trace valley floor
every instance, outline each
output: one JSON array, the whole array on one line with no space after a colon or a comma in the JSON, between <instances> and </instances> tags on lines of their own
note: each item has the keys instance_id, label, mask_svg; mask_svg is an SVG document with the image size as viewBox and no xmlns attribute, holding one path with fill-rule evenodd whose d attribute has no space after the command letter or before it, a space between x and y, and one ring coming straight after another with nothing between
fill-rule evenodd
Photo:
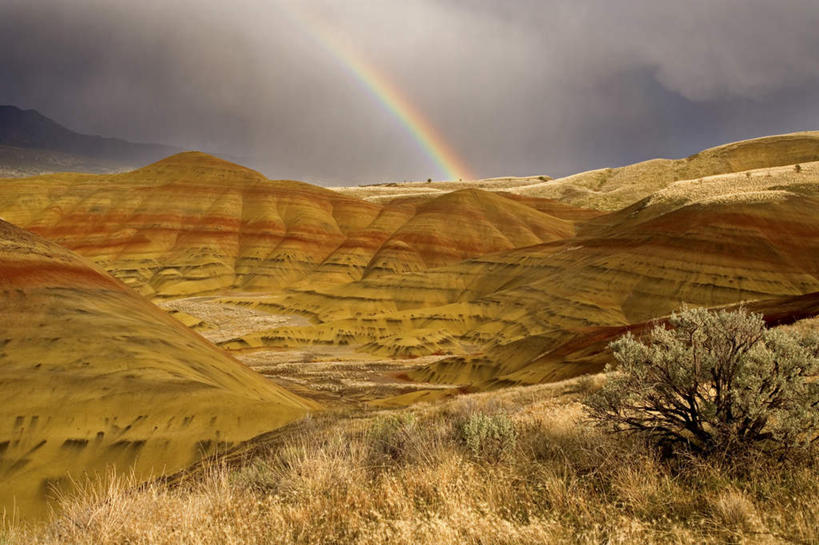
<instances>
[{"instance_id":1,"label":"valley floor","mask_svg":"<svg viewBox=\"0 0 819 545\"><path fill-rule=\"evenodd\" d=\"M286 348L264 347L232 351L235 357L251 368L298 395L315 400L328 407L399 406L422 400L431 400L459 392L457 385L445 385L412 381L406 378L408 372L428 365L447 356L437 355L408 358L391 358L369 354L349 345L322 344ZM190 297L160 302L159 306L165 309L213 343L219 343L245 335L279 327L309 325L308 320L300 316L272 314L252 307L253 298L264 299L268 297L244 293L240 299L246 304L238 305L223 297L215 296Z\"/></svg>"}]
</instances>

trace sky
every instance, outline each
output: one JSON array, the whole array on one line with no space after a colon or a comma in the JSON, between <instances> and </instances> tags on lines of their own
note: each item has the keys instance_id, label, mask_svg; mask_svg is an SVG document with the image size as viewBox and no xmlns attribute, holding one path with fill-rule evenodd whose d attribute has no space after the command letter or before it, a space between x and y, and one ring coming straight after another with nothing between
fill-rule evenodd
<instances>
[{"instance_id":1,"label":"sky","mask_svg":"<svg viewBox=\"0 0 819 545\"><path fill-rule=\"evenodd\" d=\"M285 0L1 0L0 5L0 102L37 110L75 131L227 154L273 178L299 179L330 186L433 178L547 175L555 177L595 168L617 166L656 157L683 157L714 145L759 136L819 128L819 1L807 0Z\"/></svg>"}]
</instances>

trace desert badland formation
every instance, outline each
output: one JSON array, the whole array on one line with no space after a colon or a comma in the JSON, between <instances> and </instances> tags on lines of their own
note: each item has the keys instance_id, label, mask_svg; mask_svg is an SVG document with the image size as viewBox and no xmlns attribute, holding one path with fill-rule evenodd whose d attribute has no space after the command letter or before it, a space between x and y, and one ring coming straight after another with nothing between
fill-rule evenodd
<instances>
[{"instance_id":1,"label":"desert badland formation","mask_svg":"<svg viewBox=\"0 0 819 545\"><path fill-rule=\"evenodd\" d=\"M59 173L0 181L0 506L26 517L43 517L55 489L71 489L73 479L114 466L143 480L175 473L212 453L236 451L253 438L311 414L341 410L378 410L516 386L551 383L601 371L611 358L606 344L625 331L639 331L685 304L716 308L744 303L776 326L819 315L819 133L806 132L750 140L713 148L681 160L658 159L620 168L590 171L555 180L545 176L445 182L421 182L327 189L295 181L270 180L250 169L198 152L180 153L130 172L111 174Z\"/></svg>"}]
</instances>

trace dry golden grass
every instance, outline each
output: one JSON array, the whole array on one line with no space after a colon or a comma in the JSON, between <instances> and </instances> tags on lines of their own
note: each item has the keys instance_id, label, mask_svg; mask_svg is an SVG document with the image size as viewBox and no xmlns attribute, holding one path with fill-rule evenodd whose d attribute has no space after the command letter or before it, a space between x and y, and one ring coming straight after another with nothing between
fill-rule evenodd
<instances>
[{"instance_id":1,"label":"dry golden grass","mask_svg":"<svg viewBox=\"0 0 819 545\"><path fill-rule=\"evenodd\" d=\"M751 172L756 175L765 170L784 166L794 170L796 164L803 166L819 159L819 132L803 132L747 140L728 144L708 149L684 159L654 159L618 168L599 169L580 173L550 181L512 188L510 191L522 195L556 199L581 207L613 211L630 205L657 192L661 192L679 181L692 181L722 175Z\"/></svg>"},{"instance_id":2,"label":"dry golden grass","mask_svg":"<svg viewBox=\"0 0 819 545\"><path fill-rule=\"evenodd\" d=\"M329 188L335 192L374 202L384 202L404 197L433 196L464 189L480 189L486 191L506 191L520 187L527 187L533 184L546 182L551 180L549 176L541 175L540 176L518 177L506 177L472 180L465 180L397 182L359 186L346 186Z\"/></svg>"},{"instance_id":3,"label":"dry golden grass","mask_svg":"<svg viewBox=\"0 0 819 545\"><path fill-rule=\"evenodd\" d=\"M107 487L86 487L82 495L64 498L61 512L43 527L9 527L0 544L131 544L380 543L493 544L562 543L814 543L819 542L819 521L815 508L819 490L819 470L809 462L783 467L757 460L745 460L742 464L684 459L666 460L636 440L608 436L584 423L579 399L603 379L593 378L471 396L397 412L331 414L302 422L242 453L202 467L176 482L131 486L127 478L110 480ZM507 455L484 457L465 447L461 424L475 414L506 415L515 426L515 440L503 443Z\"/></svg>"},{"instance_id":4,"label":"dry golden grass","mask_svg":"<svg viewBox=\"0 0 819 545\"><path fill-rule=\"evenodd\" d=\"M810 187L815 188L819 182L819 162L800 164L798 171L791 165L753 170L737 173L731 173L675 182L650 196L650 204L672 204L678 207L694 204L705 204L736 202L762 202L787 199L799 191Z\"/></svg>"}]
</instances>

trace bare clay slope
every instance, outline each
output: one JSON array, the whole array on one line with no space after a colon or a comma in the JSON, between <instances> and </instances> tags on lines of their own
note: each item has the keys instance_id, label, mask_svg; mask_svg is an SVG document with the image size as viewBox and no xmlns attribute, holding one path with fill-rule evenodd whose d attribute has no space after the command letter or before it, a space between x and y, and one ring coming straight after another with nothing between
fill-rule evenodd
<instances>
[{"instance_id":1,"label":"bare clay slope","mask_svg":"<svg viewBox=\"0 0 819 545\"><path fill-rule=\"evenodd\" d=\"M133 468L138 478L181 469L217 447L232 445L297 419L313 406L269 382L177 322L101 270L56 244L0 221L0 439L0 511L16 509L25 517L44 514L51 486L67 486L69 476L80 477L83 472L102 472L111 465L123 472Z\"/></svg>"},{"instance_id":2,"label":"bare clay slope","mask_svg":"<svg viewBox=\"0 0 819 545\"><path fill-rule=\"evenodd\" d=\"M436 201L373 204L301 182L268 180L255 171L200 153L189 151L133 172L115 175L60 174L0 182L0 218L55 241L87 257L130 286L149 296L176 296L232 290L278 290L299 282L308 286L344 283L387 271L421 270L492 252L563 238L574 234L574 208L537 199L524 200L472 190L443 195ZM540 203L543 211L523 203Z\"/></svg>"},{"instance_id":3,"label":"bare clay slope","mask_svg":"<svg viewBox=\"0 0 819 545\"><path fill-rule=\"evenodd\" d=\"M600 359L581 360L557 349L585 334L598 335L597 328L626 326L666 315L683 304L714 306L803 295L819 291L819 163L806 163L797 168L790 166L677 182L626 209L588 221L577 237L478 257L453 265L407 274L382 276L339 287L301 291L269 304L313 316L322 323L311 327L283 328L233 341L230 347L313 342L367 343L374 349L415 346L415 355L449 349L454 344L472 344L477 348L413 374L413 378L483 387L501 384L540 382L600 369ZM443 330L450 336L444 346L435 341Z\"/></svg>"}]
</instances>

